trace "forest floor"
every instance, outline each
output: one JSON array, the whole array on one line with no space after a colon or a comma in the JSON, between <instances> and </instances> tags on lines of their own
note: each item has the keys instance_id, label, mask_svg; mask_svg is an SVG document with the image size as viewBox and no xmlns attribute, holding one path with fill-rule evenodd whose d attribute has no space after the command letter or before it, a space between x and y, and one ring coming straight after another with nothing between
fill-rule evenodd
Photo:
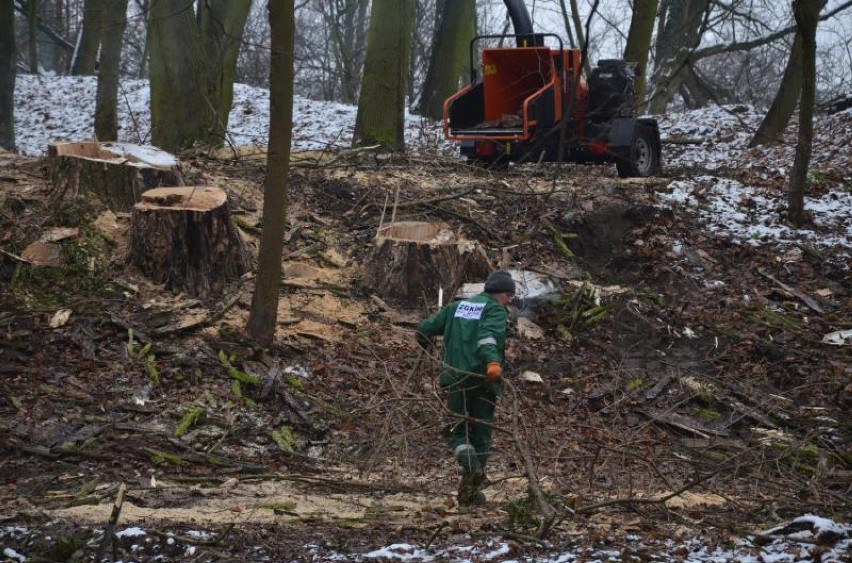
<instances>
[{"instance_id":1,"label":"forest floor","mask_svg":"<svg viewBox=\"0 0 852 563\"><path fill-rule=\"evenodd\" d=\"M249 274L209 302L169 293L123 267L129 218L80 201L52 205L44 159L0 154L0 449L0 542L8 561L91 561L101 548L109 561L521 560L708 561L850 561L852 500L852 349L842 331L852 328L852 274L848 247L803 244L755 246L720 235L695 210L673 205L673 180L696 176L694 169L674 170L667 179L619 180L607 166L531 166L488 172L443 159L333 158L315 153L297 155L291 176L282 291L275 345L261 350L244 333L254 281ZM556 285L562 298L512 311L505 396L498 408L486 506L465 510L454 503L458 474L440 434L450 419L442 407L435 357L421 361L413 329L435 306L376 298L364 279L377 226L396 198L396 220L439 221L484 246L492 266L540 273ZM219 186L228 192L232 211L251 250L257 251L265 154L183 155L186 183ZM37 240L56 246L58 262L51 268L30 263L24 250ZM549 522L527 490L531 470L555 517ZM118 524L107 527L122 483L126 487ZM236 371L258 377L257 384L234 385ZM603 304L606 313L587 323L582 313Z\"/></svg>"}]
</instances>

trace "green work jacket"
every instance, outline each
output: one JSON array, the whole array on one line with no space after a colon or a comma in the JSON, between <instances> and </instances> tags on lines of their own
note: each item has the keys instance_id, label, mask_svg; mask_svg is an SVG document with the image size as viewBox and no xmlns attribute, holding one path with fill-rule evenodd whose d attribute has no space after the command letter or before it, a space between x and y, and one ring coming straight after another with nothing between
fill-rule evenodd
<instances>
[{"instance_id":1,"label":"green work jacket","mask_svg":"<svg viewBox=\"0 0 852 563\"><path fill-rule=\"evenodd\" d=\"M443 355L444 369L439 378L443 388L459 384L466 386L483 385L497 395L501 394L502 388L501 382L488 382L484 379L487 363L498 362L504 367L504 355L507 327L507 309L488 293L481 293L473 297L450 303L434 316L423 321L418 326L418 340L424 347L432 336L443 335ZM477 374L483 377L469 377L469 373Z\"/></svg>"}]
</instances>

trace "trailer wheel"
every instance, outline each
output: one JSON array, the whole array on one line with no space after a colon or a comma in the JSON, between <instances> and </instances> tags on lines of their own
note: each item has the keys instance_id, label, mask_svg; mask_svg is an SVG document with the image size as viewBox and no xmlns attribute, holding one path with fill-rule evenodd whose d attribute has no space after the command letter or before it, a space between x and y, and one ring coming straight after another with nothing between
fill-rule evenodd
<instances>
[{"instance_id":1,"label":"trailer wheel","mask_svg":"<svg viewBox=\"0 0 852 563\"><path fill-rule=\"evenodd\" d=\"M619 177L649 177L658 173L660 166L660 148L651 130L645 126L637 126L634 135L627 158L619 158L616 162L617 170Z\"/></svg>"}]
</instances>

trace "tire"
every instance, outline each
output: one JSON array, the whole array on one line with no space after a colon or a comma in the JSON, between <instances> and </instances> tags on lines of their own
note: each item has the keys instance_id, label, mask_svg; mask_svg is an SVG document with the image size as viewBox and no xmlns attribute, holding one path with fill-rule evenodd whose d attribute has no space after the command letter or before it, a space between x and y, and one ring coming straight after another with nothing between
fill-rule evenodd
<instances>
[{"instance_id":1,"label":"tire","mask_svg":"<svg viewBox=\"0 0 852 563\"><path fill-rule=\"evenodd\" d=\"M659 145L651 129L646 126L637 125L627 158L619 158L616 162L616 166L619 177L625 178L630 177L652 177L660 171L660 150Z\"/></svg>"}]
</instances>

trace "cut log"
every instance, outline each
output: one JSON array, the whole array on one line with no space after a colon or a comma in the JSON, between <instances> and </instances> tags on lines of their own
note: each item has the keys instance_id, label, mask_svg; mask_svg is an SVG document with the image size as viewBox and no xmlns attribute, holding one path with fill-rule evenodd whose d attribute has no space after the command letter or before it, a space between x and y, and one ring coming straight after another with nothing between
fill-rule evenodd
<instances>
[{"instance_id":1,"label":"cut log","mask_svg":"<svg viewBox=\"0 0 852 563\"><path fill-rule=\"evenodd\" d=\"M221 293L228 282L236 279L249 270L250 260L245 243L231 220L225 192L217 187L186 187L158 188L144 193L140 202L133 207L128 238L127 264L139 270L143 275L176 293L182 291L194 297L203 297Z\"/></svg>"},{"instance_id":2,"label":"cut log","mask_svg":"<svg viewBox=\"0 0 852 563\"><path fill-rule=\"evenodd\" d=\"M48 171L53 188L52 201L55 206L83 194L95 195L103 205L114 211L130 211L135 203L139 201L143 192L149 189L162 186L179 186L184 184L178 161L173 155L154 147L120 143L100 143L96 141L79 142L55 142L48 146Z\"/></svg>"},{"instance_id":3,"label":"cut log","mask_svg":"<svg viewBox=\"0 0 852 563\"><path fill-rule=\"evenodd\" d=\"M457 236L447 224L419 222L397 222L382 226L376 236L375 245L365 261L365 280L384 298L412 301L425 305L435 305L440 287L446 295L452 295L464 281L482 281L490 271L489 262L481 246L474 242Z\"/></svg>"}]
</instances>

